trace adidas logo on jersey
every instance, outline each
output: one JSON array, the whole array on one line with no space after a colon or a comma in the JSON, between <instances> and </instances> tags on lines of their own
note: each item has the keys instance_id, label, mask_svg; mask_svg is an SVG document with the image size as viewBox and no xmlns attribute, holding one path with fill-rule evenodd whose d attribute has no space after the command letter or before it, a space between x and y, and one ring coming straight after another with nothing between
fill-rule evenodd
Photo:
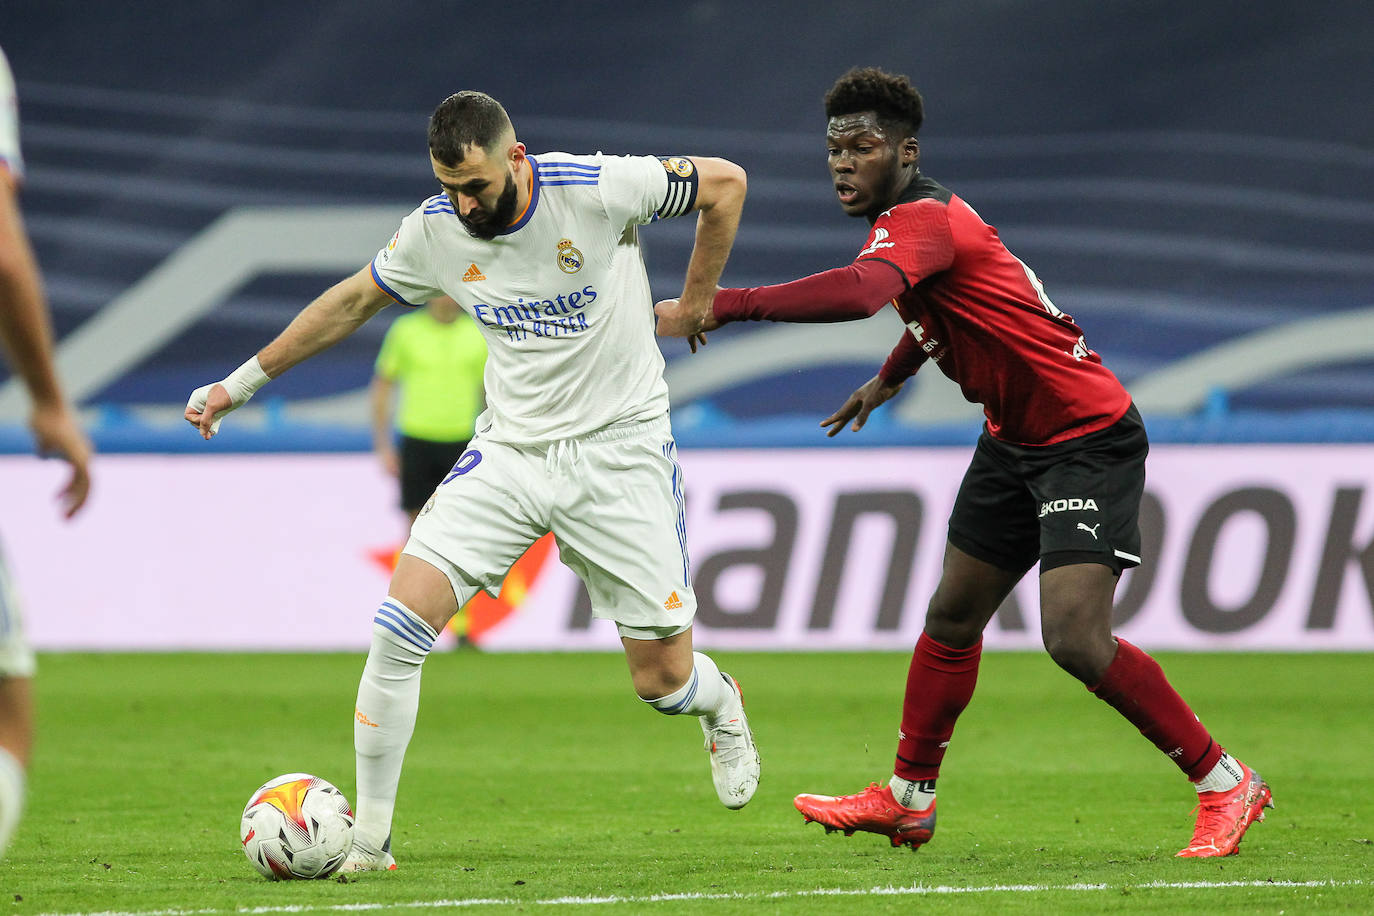
<instances>
[{"instance_id":1,"label":"adidas logo on jersey","mask_svg":"<svg viewBox=\"0 0 1374 916\"><path fill-rule=\"evenodd\" d=\"M462 276L463 282L469 282L482 281L487 279L475 263L472 263Z\"/></svg>"},{"instance_id":2,"label":"adidas logo on jersey","mask_svg":"<svg viewBox=\"0 0 1374 916\"><path fill-rule=\"evenodd\" d=\"M682 608L682 603L675 590L674 590L663 604L666 610L676 610Z\"/></svg>"}]
</instances>

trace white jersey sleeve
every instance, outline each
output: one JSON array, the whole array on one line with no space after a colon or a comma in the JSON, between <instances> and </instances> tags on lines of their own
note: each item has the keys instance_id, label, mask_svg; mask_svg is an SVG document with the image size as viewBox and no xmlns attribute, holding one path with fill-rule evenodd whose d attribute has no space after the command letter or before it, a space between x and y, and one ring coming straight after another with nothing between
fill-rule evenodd
<instances>
[{"instance_id":1,"label":"white jersey sleeve","mask_svg":"<svg viewBox=\"0 0 1374 916\"><path fill-rule=\"evenodd\" d=\"M453 217L452 206L444 195L436 195L406 216L393 238L374 258L371 265L371 273L374 281L380 289L401 305L419 306L443 294L434 273L434 259L431 254L432 239L427 219L436 216Z\"/></svg>"},{"instance_id":2,"label":"white jersey sleeve","mask_svg":"<svg viewBox=\"0 0 1374 916\"><path fill-rule=\"evenodd\" d=\"M23 178L23 161L20 153L17 97L14 80L7 59L0 48L0 170L6 170L16 179Z\"/></svg>"},{"instance_id":3,"label":"white jersey sleeve","mask_svg":"<svg viewBox=\"0 0 1374 916\"><path fill-rule=\"evenodd\" d=\"M691 161L682 157L662 158L655 156L605 156L601 164L601 190L603 202L611 221L625 225L644 224L688 212L695 201L696 173Z\"/></svg>"}]
</instances>

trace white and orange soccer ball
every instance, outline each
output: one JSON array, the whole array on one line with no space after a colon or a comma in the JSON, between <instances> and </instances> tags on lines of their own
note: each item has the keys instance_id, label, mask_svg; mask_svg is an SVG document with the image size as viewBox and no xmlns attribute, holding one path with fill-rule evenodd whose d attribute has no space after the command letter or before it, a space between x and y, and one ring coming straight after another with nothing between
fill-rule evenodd
<instances>
[{"instance_id":1,"label":"white and orange soccer ball","mask_svg":"<svg viewBox=\"0 0 1374 916\"><path fill-rule=\"evenodd\" d=\"M352 845L354 818L347 799L335 786L323 779L302 773L280 775L253 792L242 814L240 837L245 855L262 876L275 880L323 878L333 874L347 857Z\"/></svg>"}]
</instances>

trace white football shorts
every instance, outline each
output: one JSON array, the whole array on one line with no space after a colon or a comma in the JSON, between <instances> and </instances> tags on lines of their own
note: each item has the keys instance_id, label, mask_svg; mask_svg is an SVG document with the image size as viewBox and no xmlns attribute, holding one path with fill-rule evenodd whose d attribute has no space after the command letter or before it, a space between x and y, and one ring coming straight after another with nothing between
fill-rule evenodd
<instances>
[{"instance_id":1,"label":"white football shorts","mask_svg":"<svg viewBox=\"0 0 1374 916\"><path fill-rule=\"evenodd\" d=\"M2 552L0 552L0 678L11 677L32 677L36 669L35 656L24 637L21 614L15 590L11 585L8 569Z\"/></svg>"},{"instance_id":2,"label":"white football shorts","mask_svg":"<svg viewBox=\"0 0 1374 916\"><path fill-rule=\"evenodd\" d=\"M667 415L651 421L611 427L583 437L540 445L518 446L475 438L418 516L403 552L432 563L449 577L457 596L472 591L472 582L496 597L508 570L534 541L553 531L561 560L581 578L588 590L594 615L616 621L622 636L640 639L664 638L689 628L696 609L687 553L682 474Z\"/></svg>"}]
</instances>

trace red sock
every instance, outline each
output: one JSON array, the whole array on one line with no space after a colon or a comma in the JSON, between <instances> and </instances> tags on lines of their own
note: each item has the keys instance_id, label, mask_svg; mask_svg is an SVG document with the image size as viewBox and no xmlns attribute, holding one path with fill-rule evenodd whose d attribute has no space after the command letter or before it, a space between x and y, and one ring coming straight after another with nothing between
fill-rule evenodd
<instances>
[{"instance_id":1,"label":"red sock","mask_svg":"<svg viewBox=\"0 0 1374 916\"><path fill-rule=\"evenodd\" d=\"M894 771L897 776L914 781L938 777L939 768L958 717L966 707L974 692L981 653L981 639L968 649L954 649L943 645L922 632L917 642L909 670L903 707L902 723Z\"/></svg>"},{"instance_id":2,"label":"red sock","mask_svg":"<svg viewBox=\"0 0 1374 916\"><path fill-rule=\"evenodd\" d=\"M1183 699L1170 685L1158 663L1151 656L1119 637L1117 652L1099 684L1089 689L1121 714L1175 763L1193 781L1199 780L1209 772L1220 758L1222 750Z\"/></svg>"}]
</instances>

